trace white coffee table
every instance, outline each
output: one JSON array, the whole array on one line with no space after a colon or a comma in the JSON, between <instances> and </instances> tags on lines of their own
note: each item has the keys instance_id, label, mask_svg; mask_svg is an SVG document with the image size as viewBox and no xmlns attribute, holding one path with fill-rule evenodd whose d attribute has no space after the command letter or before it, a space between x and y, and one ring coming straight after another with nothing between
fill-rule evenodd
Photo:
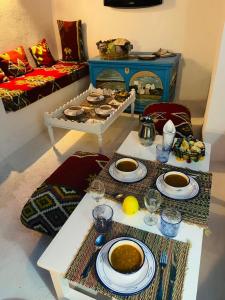
<instances>
[{"instance_id":1,"label":"white coffee table","mask_svg":"<svg viewBox=\"0 0 225 300\"><path fill-rule=\"evenodd\" d=\"M38 266L42 267L50 272L58 299L89 300L96 296L95 290L86 290L79 286L74 289L70 287L68 280L64 278L65 274L84 239L93 222L91 213L96 204L89 194L87 193L59 232L50 244L38 261ZM187 267L184 283L183 297L182 300L196 300L198 281L202 245L203 229L198 226L188 224L182 221L176 240L185 241L190 241L191 245L188 258ZM135 216L131 217L127 216L122 212L121 205L112 201L104 199L103 203L109 204L114 209L114 220L124 224L130 225L135 227L161 235L158 226L147 226L143 221L146 211L139 211ZM132 144L132 147L128 147L130 139L136 134L132 132L117 151L128 156L132 154L141 158L150 158L155 155L146 152L147 148L143 149L136 143ZM209 156L205 159L205 164L209 163ZM209 146L209 155L210 153L210 144ZM139 148L139 151L134 149Z\"/></svg>"},{"instance_id":2,"label":"white coffee table","mask_svg":"<svg viewBox=\"0 0 225 300\"><path fill-rule=\"evenodd\" d=\"M69 101L62 106L58 107L55 111L51 112L46 112L44 115L44 121L46 126L47 126L50 139L52 146L56 145L54 137L53 127L56 127L71 130L75 130L94 134L98 136L99 151L102 152L103 134L108 128L120 115L125 109L131 105L131 115L133 118L134 112L135 95L135 91L133 88L129 97L117 107L117 109L113 111L107 119L90 122L83 123L69 120L64 118L63 115L64 110L68 108L73 105L77 106L81 104L87 97L93 89L93 85L90 85L89 89L85 91L81 94L73 99Z\"/></svg>"}]
</instances>

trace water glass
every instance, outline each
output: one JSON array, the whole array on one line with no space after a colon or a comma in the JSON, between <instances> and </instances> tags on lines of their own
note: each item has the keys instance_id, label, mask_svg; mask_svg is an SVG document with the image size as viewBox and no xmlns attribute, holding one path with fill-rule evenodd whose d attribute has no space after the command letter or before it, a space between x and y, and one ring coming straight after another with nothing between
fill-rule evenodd
<instances>
[{"instance_id":1,"label":"water glass","mask_svg":"<svg viewBox=\"0 0 225 300\"><path fill-rule=\"evenodd\" d=\"M159 144L157 144L156 147L156 159L161 162L164 163L166 163L168 161L170 152L170 149L165 149L163 145Z\"/></svg>"},{"instance_id":2,"label":"water glass","mask_svg":"<svg viewBox=\"0 0 225 300\"><path fill-rule=\"evenodd\" d=\"M157 222L157 218L154 213L157 211L161 204L161 195L157 190L153 189L149 189L146 194L145 193L144 200L145 206L149 212L149 214L145 216L144 221L148 226L155 225Z\"/></svg>"},{"instance_id":3,"label":"water glass","mask_svg":"<svg viewBox=\"0 0 225 300\"><path fill-rule=\"evenodd\" d=\"M93 180L89 188L89 191L91 195L95 200L97 202L98 202L104 197L105 193L105 188L104 183L99 180L95 179L96 180Z\"/></svg>"},{"instance_id":4,"label":"water glass","mask_svg":"<svg viewBox=\"0 0 225 300\"><path fill-rule=\"evenodd\" d=\"M174 209L170 208L167 208L162 211L161 215L160 230L162 233L164 235L171 238L176 237L176 236L178 233L178 232L182 218L181 217L181 213L178 211Z\"/></svg>"},{"instance_id":5,"label":"water glass","mask_svg":"<svg viewBox=\"0 0 225 300\"><path fill-rule=\"evenodd\" d=\"M95 228L98 233L103 234L107 233L110 229L112 224L113 211L112 207L111 207L107 205L103 204L97 206L93 209L92 214L93 215Z\"/></svg>"}]
</instances>

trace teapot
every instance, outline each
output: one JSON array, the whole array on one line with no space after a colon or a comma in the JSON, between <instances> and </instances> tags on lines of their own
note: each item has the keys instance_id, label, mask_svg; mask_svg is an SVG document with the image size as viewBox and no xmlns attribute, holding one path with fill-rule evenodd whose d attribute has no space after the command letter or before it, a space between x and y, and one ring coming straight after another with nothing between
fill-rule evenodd
<instances>
[{"instance_id":1,"label":"teapot","mask_svg":"<svg viewBox=\"0 0 225 300\"><path fill-rule=\"evenodd\" d=\"M139 129L138 133L139 139L142 145L147 146L148 146L152 145L155 139L156 134L155 130L155 126L153 120L151 116L141 116L140 114L139 119Z\"/></svg>"}]
</instances>

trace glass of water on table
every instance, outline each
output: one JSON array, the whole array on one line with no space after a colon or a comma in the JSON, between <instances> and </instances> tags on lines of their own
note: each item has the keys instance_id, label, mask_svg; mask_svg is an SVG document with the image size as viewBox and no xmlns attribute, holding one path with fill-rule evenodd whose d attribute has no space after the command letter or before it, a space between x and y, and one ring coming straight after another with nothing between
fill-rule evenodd
<instances>
[{"instance_id":1,"label":"glass of water on table","mask_svg":"<svg viewBox=\"0 0 225 300\"><path fill-rule=\"evenodd\" d=\"M90 187L89 186L89 191L91 195L95 200L97 203L104 197L105 193L105 188L104 183L97 179L96 179L92 181Z\"/></svg>"},{"instance_id":2,"label":"glass of water on table","mask_svg":"<svg viewBox=\"0 0 225 300\"><path fill-rule=\"evenodd\" d=\"M105 234L111 229L113 214L113 209L109 205L103 204L95 207L92 212L93 217L94 221L95 228L97 232L101 234Z\"/></svg>"}]
</instances>

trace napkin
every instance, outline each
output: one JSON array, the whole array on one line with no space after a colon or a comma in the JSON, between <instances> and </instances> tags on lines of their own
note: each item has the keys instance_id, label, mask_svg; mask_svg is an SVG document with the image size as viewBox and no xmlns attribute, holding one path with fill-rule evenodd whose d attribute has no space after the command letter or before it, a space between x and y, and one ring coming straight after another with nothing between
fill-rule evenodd
<instances>
[{"instance_id":1,"label":"napkin","mask_svg":"<svg viewBox=\"0 0 225 300\"><path fill-rule=\"evenodd\" d=\"M168 120L165 124L163 128L163 144L164 148L170 150L173 144L174 136L175 138L176 131L174 123L170 120Z\"/></svg>"}]
</instances>

